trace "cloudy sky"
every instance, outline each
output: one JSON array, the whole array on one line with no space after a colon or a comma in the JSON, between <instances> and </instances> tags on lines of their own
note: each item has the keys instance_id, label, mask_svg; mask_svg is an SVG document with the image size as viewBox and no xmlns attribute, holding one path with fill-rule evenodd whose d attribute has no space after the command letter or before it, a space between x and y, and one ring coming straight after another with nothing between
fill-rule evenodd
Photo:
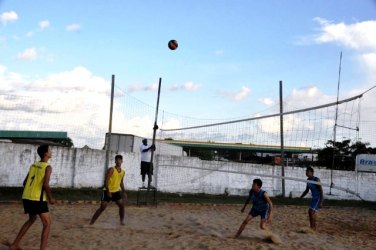
<instances>
[{"instance_id":1,"label":"cloudy sky","mask_svg":"<svg viewBox=\"0 0 376 250\"><path fill-rule=\"evenodd\" d=\"M160 109L173 114L200 119L235 119L249 117L277 106L279 101L279 80L283 81L284 100L290 106L300 108L314 106L336 100L340 53L343 52L340 91L340 100L358 94L376 85L376 0L320 0L316 1L294 0L249 1L241 0L174 1L168 0L140 1L112 1L85 0L49 1L45 0L25 1L18 0L8 1L0 0L0 107L8 112L2 114L0 129L54 129L90 133L94 135L107 129L111 74L115 75L118 98L126 96L134 98L144 105L155 107L158 78L162 78ZM134 109L139 114L128 119L120 104L115 107L116 120L113 132L135 133L141 136L150 136L150 124L154 119L152 110ZM362 101L361 119L375 126L376 116L376 89L366 94ZM31 121L37 124L41 114L50 114L49 118L54 124L30 125ZM168 49L167 44L170 39L176 39L180 45L174 52ZM85 138L78 138L78 145L85 144ZM376 133L368 128L367 136Z\"/></svg>"}]
</instances>

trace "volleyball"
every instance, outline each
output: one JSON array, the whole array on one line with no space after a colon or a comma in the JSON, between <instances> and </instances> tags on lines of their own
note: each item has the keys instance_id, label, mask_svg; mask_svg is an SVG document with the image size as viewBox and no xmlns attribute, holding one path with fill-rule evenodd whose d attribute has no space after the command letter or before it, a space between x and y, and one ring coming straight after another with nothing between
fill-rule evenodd
<instances>
[{"instance_id":1,"label":"volleyball","mask_svg":"<svg viewBox=\"0 0 376 250\"><path fill-rule=\"evenodd\" d=\"M178 48L178 44L176 40L171 40L168 42L168 46L170 50L174 50Z\"/></svg>"}]
</instances>

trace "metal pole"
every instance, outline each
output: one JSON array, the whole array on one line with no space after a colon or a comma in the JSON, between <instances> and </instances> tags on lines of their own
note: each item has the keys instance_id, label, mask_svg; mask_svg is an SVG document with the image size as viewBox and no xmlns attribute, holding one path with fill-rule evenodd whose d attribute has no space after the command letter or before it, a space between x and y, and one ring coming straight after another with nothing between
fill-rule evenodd
<instances>
[{"instance_id":1,"label":"metal pole","mask_svg":"<svg viewBox=\"0 0 376 250\"><path fill-rule=\"evenodd\" d=\"M111 144L112 125L113 103L114 97L114 89L115 79L115 75L112 75L111 90L110 110L109 125L109 129L107 138L106 149L106 153L105 172L105 176L109 165L110 159L110 154L111 148L110 150Z\"/></svg>"},{"instance_id":2,"label":"metal pole","mask_svg":"<svg viewBox=\"0 0 376 250\"><path fill-rule=\"evenodd\" d=\"M335 164L336 145L336 135L337 129L338 111L339 92L340 86L341 67L342 55L342 51L340 54L339 73L337 87L337 101L335 117L335 121L333 133L333 154L331 170L330 175L330 179L331 181L329 194L331 195L332 186L334 185L333 180L333 171Z\"/></svg>"},{"instance_id":3,"label":"metal pole","mask_svg":"<svg viewBox=\"0 0 376 250\"><path fill-rule=\"evenodd\" d=\"M161 84L162 78L159 78L158 93L157 98L157 102L155 116L155 120L153 128L153 133L152 144L155 145L155 142L156 132L158 128L157 122L158 116L159 104L160 96ZM153 162L154 150L152 150L151 153L151 161L150 163L152 168L153 166ZM150 177L149 175L149 179L150 181ZM147 186L150 186L150 182L149 185Z\"/></svg>"},{"instance_id":4,"label":"metal pole","mask_svg":"<svg viewBox=\"0 0 376 250\"><path fill-rule=\"evenodd\" d=\"M159 78L158 92L157 99L156 111L155 116L155 120L153 130L153 137L152 141L154 145L155 142L156 132L158 128L157 123L159 107L160 93L161 88L161 84L162 78ZM152 151L152 157L154 152L155 151ZM150 159L153 160L153 159L154 158Z\"/></svg>"},{"instance_id":5,"label":"metal pole","mask_svg":"<svg viewBox=\"0 0 376 250\"><path fill-rule=\"evenodd\" d=\"M282 177L286 176L285 175L284 166L284 137L283 118L283 102L282 81L279 81L280 108L280 127L281 153L281 163ZM282 179L282 196L285 197L285 179Z\"/></svg>"}]
</instances>

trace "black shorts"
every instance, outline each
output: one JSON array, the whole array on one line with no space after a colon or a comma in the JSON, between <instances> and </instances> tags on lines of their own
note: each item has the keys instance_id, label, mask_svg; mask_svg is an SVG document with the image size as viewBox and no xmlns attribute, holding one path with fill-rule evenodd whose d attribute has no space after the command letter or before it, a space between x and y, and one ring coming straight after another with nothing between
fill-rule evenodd
<instances>
[{"instance_id":1,"label":"black shorts","mask_svg":"<svg viewBox=\"0 0 376 250\"><path fill-rule=\"evenodd\" d=\"M121 191L111 193L111 197L109 197L107 191L105 190L103 190L102 197L101 196L101 201L105 201L108 202L113 201L115 202L123 198L122 197Z\"/></svg>"},{"instance_id":2,"label":"black shorts","mask_svg":"<svg viewBox=\"0 0 376 250\"><path fill-rule=\"evenodd\" d=\"M148 162L141 161L141 175L149 175L149 172L152 176L153 174L153 168L152 163Z\"/></svg>"},{"instance_id":3,"label":"black shorts","mask_svg":"<svg viewBox=\"0 0 376 250\"><path fill-rule=\"evenodd\" d=\"M23 203L24 209L25 214L35 215L49 212L48 205L46 201L35 201L31 200L23 199Z\"/></svg>"}]
</instances>

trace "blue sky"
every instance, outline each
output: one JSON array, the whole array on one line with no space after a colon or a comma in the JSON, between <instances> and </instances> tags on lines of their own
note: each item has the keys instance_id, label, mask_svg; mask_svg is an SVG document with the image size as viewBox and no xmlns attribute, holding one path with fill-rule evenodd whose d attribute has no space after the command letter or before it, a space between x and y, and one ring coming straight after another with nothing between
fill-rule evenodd
<instances>
[{"instance_id":1,"label":"blue sky","mask_svg":"<svg viewBox=\"0 0 376 250\"><path fill-rule=\"evenodd\" d=\"M281 79L284 84L284 98L299 107L316 105L321 101L335 101L338 77L339 55L343 52L340 97L346 98L376 85L376 1L366 0L304 1L300 0L284 1L226 1L222 0L200 1L171 1L167 0L145 1L48 1L44 0L28 1L15 0L9 1L0 1L0 92L10 94L39 93L57 95L77 89L96 88L104 95L109 84L112 74L116 74L116 85L130 95L154 107L156 100L156 86L158 79L162 77L161 109L176 114L199 118L228 119L249 116L278 104L278 83ZM374 91L366 96L363 105L368 113L364 115L369 120L376 121L376 105L372 99L375 95ZM174 51L167 49L169 39L176 39L180 47Z\"/></svg>"}]
</instances>

